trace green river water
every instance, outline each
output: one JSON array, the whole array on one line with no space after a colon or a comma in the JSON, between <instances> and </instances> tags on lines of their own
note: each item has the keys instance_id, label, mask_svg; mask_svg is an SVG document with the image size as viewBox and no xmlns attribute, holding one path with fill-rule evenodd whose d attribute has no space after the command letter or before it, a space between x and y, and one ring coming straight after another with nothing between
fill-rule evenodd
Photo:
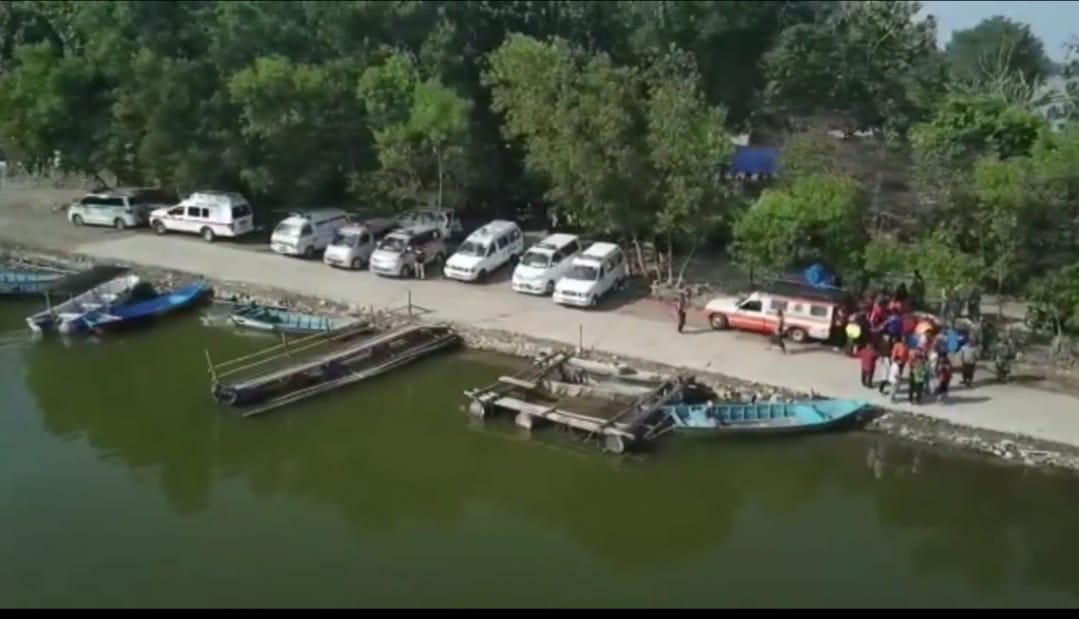
<instances>
[{"instance_id":1,"label":"green river water","mask_svg":"<svg viewBox=\"0 0 1079 619\"><path fill-rule=\"evenodd\" d=\"M209 347L219 359L273 343L261 337L242 336L187 315L147 331L98 341L21 341L0 348L0 605L9 606L765 606L827 605L1076 606L1079 600L1079 486L1074 477L1027 471L914 449L878 436L855 434L751 442L667 440L650 456L623 460L575 447L554 434L525 439L506 421L473 426L462 411L462 388L486 383L506 370L497 359L464 352L431 359L362 385L264 418L244 420L220 412L210 399L202 349ZM0 304L0 327L19 329L29 305Z\"/></svg>"}]
</instances>

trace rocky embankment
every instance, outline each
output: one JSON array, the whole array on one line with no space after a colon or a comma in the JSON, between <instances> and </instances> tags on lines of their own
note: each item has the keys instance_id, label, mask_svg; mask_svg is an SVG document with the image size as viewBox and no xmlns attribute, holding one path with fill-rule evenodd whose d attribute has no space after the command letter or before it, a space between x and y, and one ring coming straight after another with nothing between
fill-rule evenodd
<instances>
[{"instance_id":1,"label":"rocky embankment","mask_svg":"<svg viewBox=\"0 0 1079 619\"><path fill-rule=\"evenodd\" d=\"M974 452L994 457L1004 461L1028 466L1079 471L1079 450L1068 446L965 427L905 412L894 412L881 409L865 428L923 445ZM298 311L357 317L369 317L387 324L408 320L407 312L389 312L296 294L286 290L225 281L213 281L215 296L220 301L241 303L252 302L293 308ZM556 351L569 349L564 344L520 335L512 332L477 328L467 324L452 324L470 348L526 359L532 359ZM815 393L798 393L758 383L749 383L718 374L694 371L697 381L715 390L719 399L739 401L783 401L816 397ZM81 256L56 252L45 252L10 245L0 249L0 261L7 263L15 262L56 268L87 269L93 261ZM201 278L194 274L130 264L122 264L165 289ZM594 359L631 366L642 370L678 374L681 369L640 359L615 356L599 350L582 351ZM423 320L422 313L412 318Z\"/></svg>"}]
</instances>

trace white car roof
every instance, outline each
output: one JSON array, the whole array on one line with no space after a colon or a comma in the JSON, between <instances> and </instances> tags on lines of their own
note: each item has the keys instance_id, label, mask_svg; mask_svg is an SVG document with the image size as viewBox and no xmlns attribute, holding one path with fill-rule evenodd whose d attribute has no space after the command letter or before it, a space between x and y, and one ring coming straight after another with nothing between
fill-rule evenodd
<instances>
[{"instance_id":1,"label":"white car roof","mask_svg":"<svg viewBox=\"0 0 1079 619\"><path fill-rule=\"evenodd\" d=\"M612 243L598 242L588 247L588 249L581 254L581 257L585 257L595 259L601 259L605 258L614 252L620 250L619 246Z\"/></svg>"},{"instance_id":2,"label":"white car roof","mask_svg":"<svg viewBox=\"0 0 1079 619\"><path fill-rule=\"evenodd\" d=\"M494 237L518 228L517 224L513 222L504 220L494 220L472 232L466 240L476 242L488 241Z\"/></svg>"},{"instance_id":3,"label":"white car roof","mask_svg":"<svg viewBox=\"0 0 1079 619\"><path fill-rule=\"evenodd\" d=\"M190 194L188 197L181 201L180 205L186 206L190 205L207 206L228 207L248 204L246 199L241 195L237 193L222 192L216 191L197 191Z\"/></svg>"},{"instance_id":4,"label":"white car roof","mask_svg":"<svg viewBox=\"0 0 1079 619\"><path fill-rule=\"evenodd\" d=\"M575 235L563 233L556 233L546 237L538 243L532 246L529 250L533 249L550 253L564 248L579 238Z\"/></svg>"}]
</instances>

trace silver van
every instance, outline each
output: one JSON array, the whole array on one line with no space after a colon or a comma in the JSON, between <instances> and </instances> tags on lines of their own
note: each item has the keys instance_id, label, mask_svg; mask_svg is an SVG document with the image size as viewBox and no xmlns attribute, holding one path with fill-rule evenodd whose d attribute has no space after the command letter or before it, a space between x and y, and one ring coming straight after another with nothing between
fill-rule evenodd
<instances>
[{"instance_id":1,"label":"silver van","mask_svg":"<svg viewBox=\"0 0 1079 619\"><path fill-rule=\"evenodd\" d=\"M367 265L370 258L375 249L377 242L396 227L396 222L389 219L373 219L360 223L343 226L336 231L330 243L325 250L323 257L324 263L331 266L358 270Z\"/></svg>"},{"instance_id":2,"label":"silver van","mask_svg":"<svg viewBox=\"0 0 1079 619\"><path fill-rule=\"evenodd\" d=\"M110 226L121 230L145 225L149 222L149 213L156 208L175 203L175 196L164 190L143 188L120 189L87 195L70 205L67 215L69 220L76 226L89 225Z\"/></svg>"},{"instance_id":3,"label":"silver van","mask_svg":"<svg viewBox=\"0 0 1079 619\"><path fill-rule=\"evenodd\" d=\"M443 262L446 256L446 247L438 228L431 225L417 225L412 227L396 230L386 235L377 245L375 251L371 254L369 266L371 271L379 275L397 277L412 277L416 272L416 262L421 259L425 265L434 262Z\"/></svg>"}]
</instances>

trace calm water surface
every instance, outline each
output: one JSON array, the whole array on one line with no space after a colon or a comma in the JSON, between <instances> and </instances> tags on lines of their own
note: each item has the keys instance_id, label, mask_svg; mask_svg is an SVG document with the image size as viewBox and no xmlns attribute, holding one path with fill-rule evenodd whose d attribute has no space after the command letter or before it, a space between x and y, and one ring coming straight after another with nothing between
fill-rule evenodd
<instances>
[{"instance_id":1,"label":"calm water surface","mask_svg":"<svg viewBox=\"0 0 1079 619\"><path fill-rule=\"evenodd\" d=\"M871 436L834 436L765 442L668 441L649 459L619 459L577 449L552 435L525 441L508 422L473 427L462 412L462 387L480 385L507 371L492 359L465 353L428 360L390 376L263 419L241 420L220 412L209 398L203 348L223 359L273 342L207 326L191 315L149 331L100 341L24 343L0 347L0 604L11 606L332 606L336 605L451 606L942 605L1079 606L1079 483L1069 476L1034 473L920 451ZM0 326L19 329L27 305L0 304Z\"/></svg>"}]
</instances>

